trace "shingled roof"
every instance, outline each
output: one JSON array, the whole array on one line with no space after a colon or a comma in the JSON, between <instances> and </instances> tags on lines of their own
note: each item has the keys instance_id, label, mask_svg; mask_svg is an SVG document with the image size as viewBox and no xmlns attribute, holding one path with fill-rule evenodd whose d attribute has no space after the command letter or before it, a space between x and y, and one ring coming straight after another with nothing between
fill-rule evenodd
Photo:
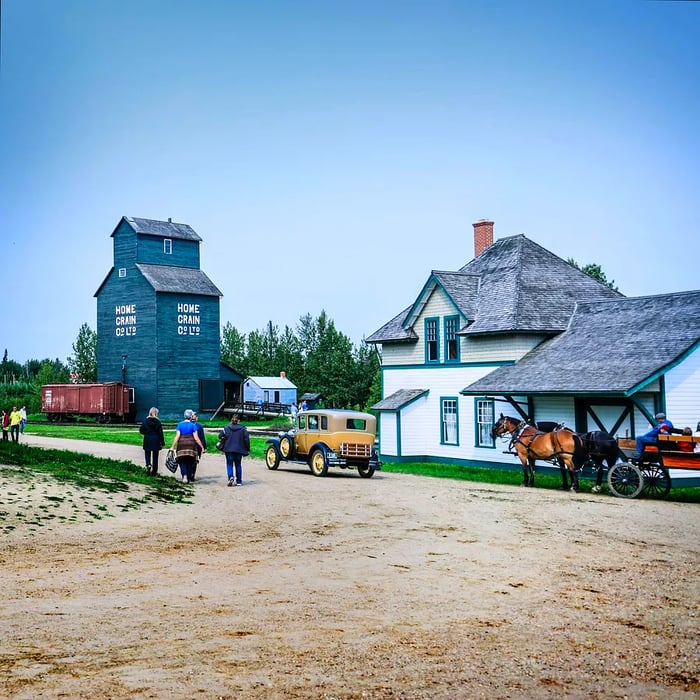
<instances>
[{"instance_id":1,"label":"shingled roof","mask_svg":"<svg viewBox=\"0 0 700 700\"><path fill-rule=\"evenodd\" d=\"M366 338L369 343L409 341L418 339L411 327L436 286L441 286L467 322L459 333L469 335L505 333L558 333L565 330L577 301L621 298L621 294L611 289L521 234L498 240L477 257L455 272L433 271L413 305Z\"/></svg>"},{"instance_id":2,"label":"shingled roof","mask_svg":"<svg viewBox=\"0 0 700 700\"><path fill-rule=\"evenodd\" d=\"M374 404L371 409L379 411L396 411L424 395L428 394L429 389L400 389L384 399Z\"/></svg>"},{"instance_id":3,"label":"shingled roof","mask_svg":"<svg viewBox=\"0 0 700 700\"><path fill-rule=\"evenodd\" d=\"M224 296L203 271L193 268L156 265L137 263L136 267L156 292L174 293L197 294L205 296L215 296L219 297Z\"/></svg>"},{"instance_id":4,"label":"shingled roof","mask_svg":"<svg viewBox=\"0 0 700 700\"><path fill-rule=\"evenodd\" d=\"M700 344L700 290L662 295L578 303L567 330L537 347L513 365L500 367L462 390L462 394L524 395L562 393L577 393L630 396L682 360Z\"/></svg>"},{"instance_id":5,"label":"shingled roof","mask_svg":"<svg viewBox=\"0 0 700 700\"><path fill-rule=\"evenodd\" d=\"M185 224L140 218L123 216L123 220L127 222L136 233L174 239L180 239L194 241L202 241L200 237L189 225Z\"/></svg>"}]
</instances>

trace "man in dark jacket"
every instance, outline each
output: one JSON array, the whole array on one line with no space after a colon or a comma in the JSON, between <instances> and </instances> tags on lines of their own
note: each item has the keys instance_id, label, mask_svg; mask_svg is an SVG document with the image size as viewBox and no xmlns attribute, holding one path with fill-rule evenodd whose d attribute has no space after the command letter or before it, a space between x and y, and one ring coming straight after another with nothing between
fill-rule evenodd
<instances>
[{"instance_id":1,"label":"man in dark jacket","mask_svg":"<svg viewBox=\"0 0 700 700\"><path fill-rule=\"evenodd\" d=\"M230 422L218 436L224 439L224 449L229 487L238 486L242 486L242 457L248 455L250 451L250 443L249 434L247 428L239 423L240 419L239 415L234 414ZM235 479L234 476L234 465L235 467Z\"/></svg>"}]
</instances>

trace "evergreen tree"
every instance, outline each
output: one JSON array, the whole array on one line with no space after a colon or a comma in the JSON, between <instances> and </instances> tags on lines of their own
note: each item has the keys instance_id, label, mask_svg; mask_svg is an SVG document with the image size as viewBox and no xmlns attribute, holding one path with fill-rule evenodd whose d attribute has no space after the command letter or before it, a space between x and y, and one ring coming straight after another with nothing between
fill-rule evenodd
<instances>
[{"instance_id":1,"label":"evergreen tree","mask_svg":"<svg viewBox=\"0 0 700 700\"><path fill-rule=\"evenodd\" d=\"M74 355L68 359L68 363L71 370L77 377L77 383L89 383L96 382L97 378L97 334L89 326L85 322L79 329L78 336L72 347Z\"/></svg>"},{"instance_id":2,"label":"evergreen tree","mask_svg":"<svg viewBox=\"0 0 700 700\"><path fill-rule=\"evenodd\" d=\"M221 345L221 360L225 363L245 376L248 374L247 364L246 335L241 333L228 321L223 329Z\"/></svg>"},{"instance_id":3,"label":"evergreen tree","mask_svg":"<svg viewBox=\"0 0 700 700\"><path fill-rule=\"evenodd\" d=\"M615 291L620 291L615 284L614 280L608 280L606 275L599 264L591 263L581 266L572 258L568 258L567 262L574 267L600 282Z\"/></svg>"}]
</instances>

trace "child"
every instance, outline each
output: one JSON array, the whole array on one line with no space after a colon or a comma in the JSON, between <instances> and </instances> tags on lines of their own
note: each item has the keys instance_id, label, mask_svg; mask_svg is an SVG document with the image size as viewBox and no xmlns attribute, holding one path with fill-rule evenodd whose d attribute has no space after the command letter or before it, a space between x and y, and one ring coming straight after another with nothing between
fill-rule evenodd
<instances>
[{"instance_id":1,"label":"child","mask_svg":"<svg viewBox=\"0 0 700 700\"><path fill-rule=\"evenodd\" d=\"M694 444L692 440L690 441L679 441L678 446L679 450L683 452L694 452ZM689 427L685 427L682 432L682 435L687 436L692 436L692 429Z\"/></svg>"}]
</instances>

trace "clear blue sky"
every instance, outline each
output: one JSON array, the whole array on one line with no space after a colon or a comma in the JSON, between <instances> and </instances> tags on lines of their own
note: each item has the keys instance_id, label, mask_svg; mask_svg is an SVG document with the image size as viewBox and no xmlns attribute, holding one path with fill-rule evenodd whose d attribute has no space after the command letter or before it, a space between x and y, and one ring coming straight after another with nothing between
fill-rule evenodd
<instances>
[{"instance_id":1,"label":"clear blue sky","mask_svg":"<svg viewBox=\"0 0 700 700\"><path fill-rule=\"evenodd\" d=\"M0 81L0 253L3 295L0 346L13 359L68 357L82 322L96 326L95 292L112 265L112 231L122 215L185 222L202 236L201 267L222 291L221 317L246 333L268 323L295 327L301 314L326 312L356 344L413 301L432 270L456 270L473 257L473 221L493 218L496 238L522 233L562 257L599 265L628 297L700 287L700 2L589 1L573 2L391 1L3 0Z\"/></svg>"}]
</instances>

